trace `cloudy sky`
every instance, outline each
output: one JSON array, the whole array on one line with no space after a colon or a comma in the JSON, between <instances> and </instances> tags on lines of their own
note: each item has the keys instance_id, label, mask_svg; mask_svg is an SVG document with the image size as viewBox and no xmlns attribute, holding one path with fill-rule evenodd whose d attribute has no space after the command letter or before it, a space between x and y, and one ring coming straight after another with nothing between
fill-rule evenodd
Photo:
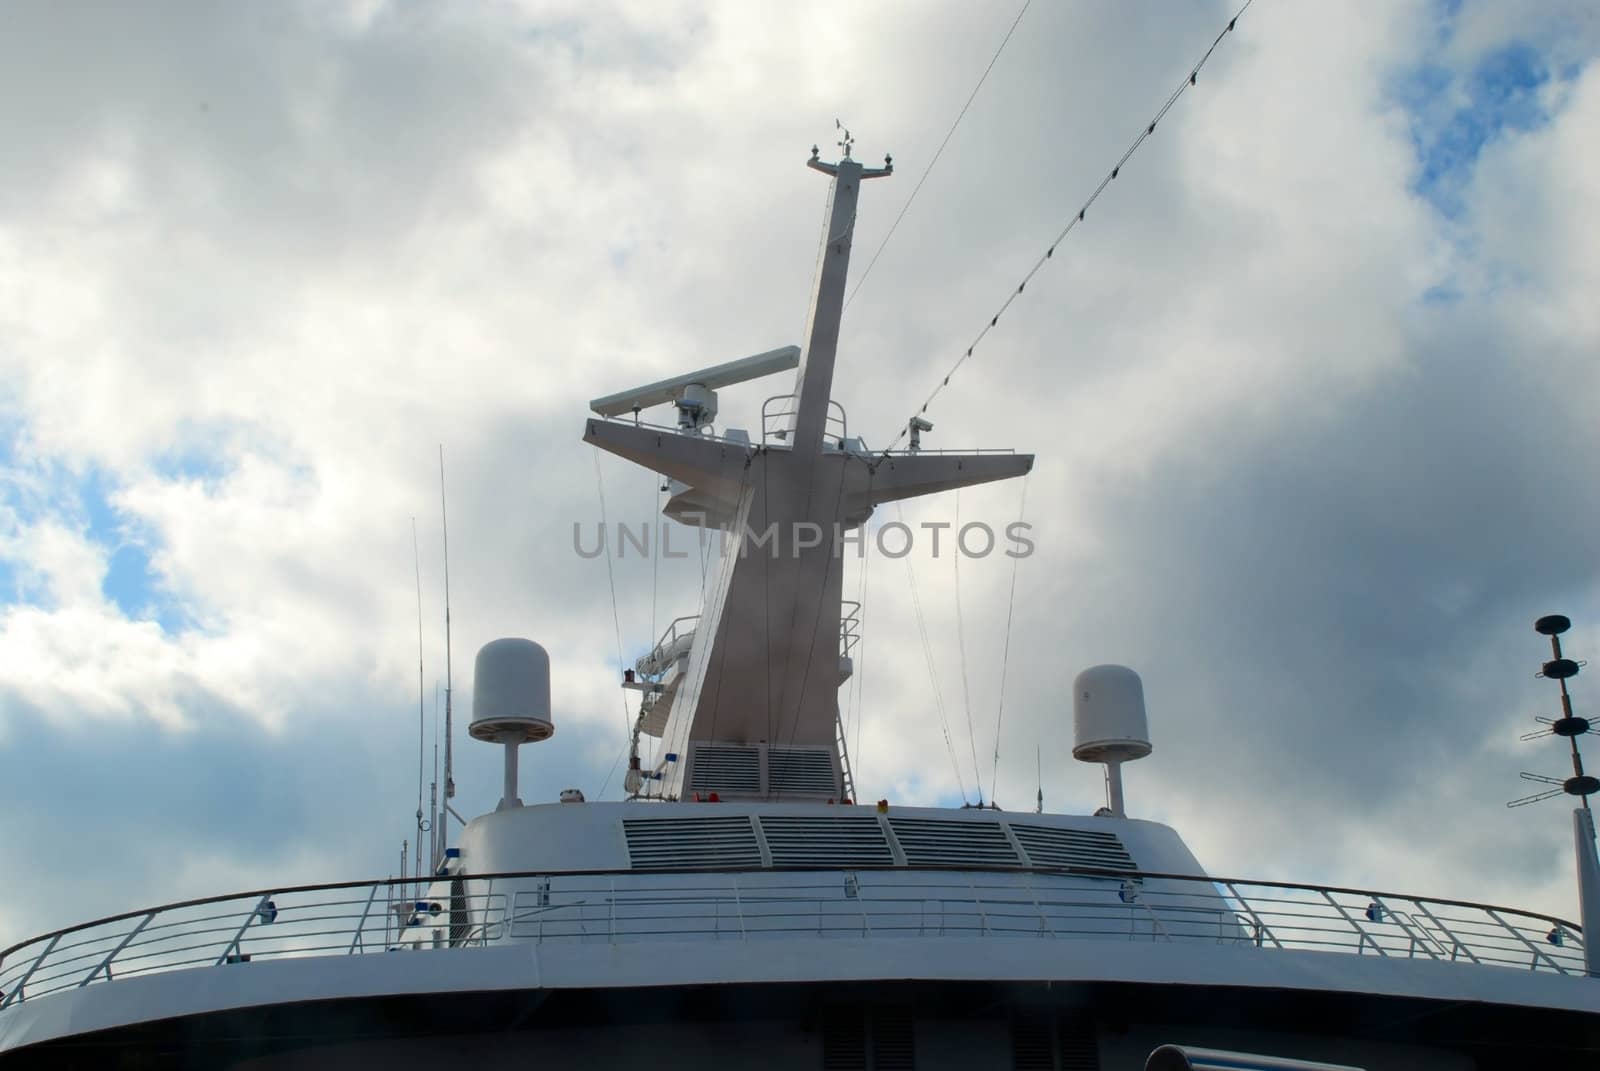
<instances>
[{"instance_id":1,"label":"cloudy sky","mask_svg":"<svg viewBox=\"0 0 1600 1071\"><path fill-rule=\"evenodd\" d=\"M421 550L427 746L444 654L437 448L448 458L457 711L470 710L472 652L492 637L526 634L551 650L558 733L524 755L524 798L618 795L625 720L607 570L573 553L572 525L652 517L655 478L580 443L588 398L801 339L827 182L801 165L843 118L866 161L893 152L898 174L864 189L852 275L862 275L1021 5L651 3L12 5L0 55L0 852L37 892L0 919L0 940L148 903L266 884L385 876L414 829L418 728L413 516ZM1099 772L1070 760L1070 679L1079 667L1116 660L1144 674L1156 753L1127 772L1130 812L1175 824L1213 873L1390 888L1575 913L1568 810L1558 802L1508 812L1521 770L1561 773L1560 747L1516 741L1555 701L1530 622L1545 611L1572 615L1571 653L1600 657L1600 486L1591 476L1600 436L1599 22L1590 2L1259 3L930 411L933 446L1019 448L1039 455L1025 492L1015 483L883 511L873 520L1027 519L1039 551L1016 568L1002 556L960 564L951 558L870 559L844 581L866 604L856 686L843 693L861 797L1031 808L1041 769L1047 807L1082 812L1100 804ZM1036 0L846 312L835 396L869 445L889 440L1228 20L1224 4ZM671 618L698 609L699 561L616 562L616 618L630 663ZM498 798L498 756L459 734L459 808L478 814ZM751 426L778 380L724 391L722 425ZM1012 620L997 775L993 774L1007 615ZM1577 679L1581 709L1600 685Z\"/></svg>"}]
</instances>

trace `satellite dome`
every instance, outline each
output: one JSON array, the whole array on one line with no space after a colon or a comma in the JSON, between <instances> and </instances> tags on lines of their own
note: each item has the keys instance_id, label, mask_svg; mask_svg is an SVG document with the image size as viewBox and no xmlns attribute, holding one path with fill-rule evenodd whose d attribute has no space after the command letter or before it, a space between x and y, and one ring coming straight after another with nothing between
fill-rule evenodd
<instances>
[{"instance_id":1,"label":"satellite dome","mask_svg":"<svg viewBox=\"0 0 1600 1071\"><path fill-rule=\"evenodd\" d=\"M474 678L473 715L468 731L473 738L493 742L539 742L547 739L555 732L550 713L550 674L548 653L541 646L527 639L502 638L483 645L476 657Z\"/></svg>"},{"instance_id":2,"label":"satellite dome","mask_svg":"<svg viewBox=\"0 0 1600 1071\"><path fill-rule=\"evenodd\" d=\"M1146 757L1152 750L1147 724L1142 683L1137 673L1121 665L1100 665L1084 670L1074 680L1074 757L1081 761L1096 763L1118 763Z\"/></svg>"}]
</instances>

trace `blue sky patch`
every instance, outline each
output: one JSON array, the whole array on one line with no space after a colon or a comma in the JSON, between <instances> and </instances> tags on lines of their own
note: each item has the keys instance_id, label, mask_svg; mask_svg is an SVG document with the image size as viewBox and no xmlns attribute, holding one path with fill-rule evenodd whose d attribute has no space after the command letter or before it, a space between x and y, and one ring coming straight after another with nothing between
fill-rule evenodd
<instances>
[{"instance_id":1,"label":"blue sky patch","mask_svg":"<svg viewBox=\"0 0 1600 1071\"><path fill-rule=\"evenodd\" d=\"M1412 187L1448 218L1457 218L1463 209L1462 194L1484 146L1507 130L1526 130L1538 127L1548 119L1541 102L1540 90L1552 77L1542 53L1530 43L1516 42L1486 53L1471 71L1462 74L1432 61L1425 61L1395 80L1390 93L1410 115L1412 139L1419 165Z\"/></svg>"}]
</instances>

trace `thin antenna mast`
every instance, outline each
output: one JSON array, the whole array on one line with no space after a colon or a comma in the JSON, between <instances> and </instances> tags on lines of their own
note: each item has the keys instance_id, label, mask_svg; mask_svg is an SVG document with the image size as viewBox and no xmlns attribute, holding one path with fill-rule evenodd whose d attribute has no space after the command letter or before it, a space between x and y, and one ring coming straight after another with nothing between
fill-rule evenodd
<instances>
[{"instance_id":1,"label":"thin antenna mast","mask_svg":"<svg viewBox=\"0 0 1600 1071\"><path fill-rule=\"evenodd\" d=\"M1569 617L1554 613L1537 619L1534 630L1550 639L1552 658L1542 664L1538 677L1556 680L1560 689L1561 717L1555 719L1537 717L1548 728L1523 735L1524 741L1549 735L1568 739L1573 775L1565 779L1523 771L1521 778L1550 787L1508 803L1511 808L1562 795L1577 797L1582 804L1572 812L1580 913L1584 937L1583 952L1585 974L1600 978L1600 944L1590 939L1600 928L1600 856L1596 847L1596 831L1588 797L1600 791L1600 780L1584 771L1577 738L1594 732L1592 719L1575 715L1567 681L1578 675L1585 662L1572 660L1563 654L1560 636L1572 626ZM1564 932L1559 923L1546 937L1547 941L1558 946L1564 942Z\"/></svg>"},{"instance_id":2,"label":"thin antenna mast","mask_svg":"<svg viewBox=\"0 0 1600 1071\"><path fill-rule=\"evenodd\" d=\"M448 847L448 824L446 817L449 810L449 801L455 797L455 785L453 779L453 747L451 636L447 505L445 491L444 461L443 446L439 444L439 453L444 569L444 592L446 648L444 775L444 788L443 805L439 814L439 844L441 856Z\"/></svg>"},{"instance_id":3,"label":"thin antenna mast","mask_svg":"<svg viewBox=\"0 0 1600 1071\"><path fill-rule=\"evenodd\" d=\"M1036 762L1037 792L1036 813L1043 814L1042 774L1042 750L1040 746L1036 745Z\"/></svg>"},{"instance_id":4,"label":"thin antenna mast","mask_svg":"<svg viewBox=\"0 0 1600 1071\"><path fill-rule=\"evenodd\" d=\"M429 816L438 816L439 766L439 688L436 681L433 717L433 745L432 749L433 775L430 788ZM440 844L443 823L436 820L430 833L430 872L436 869L442 855L442 848Z\"/></svg>"},{"instance_id":5,"label":"thin antenna mast","mask_svg":"<svg viewBox=\"0 0 1600 1071\"><path fill-rule=\"evenodd\" d=\"M423 798L425 747L425 691L423 653L423 623L420 575L420 555L417 543L416 523L414 516L412 520L418 627L418 700L419 704L418 767L416 820L417 833L415 863L416 876L420 881L422 858L422 834L430 830L432 822L424 817Z\"/></svg>"}]
</instances>

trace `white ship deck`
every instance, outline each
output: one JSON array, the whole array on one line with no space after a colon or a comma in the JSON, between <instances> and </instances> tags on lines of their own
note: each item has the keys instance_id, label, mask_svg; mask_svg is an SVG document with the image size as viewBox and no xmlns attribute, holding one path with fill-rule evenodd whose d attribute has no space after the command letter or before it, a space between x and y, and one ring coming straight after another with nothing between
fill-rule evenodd
<instances>
[{"instance_id":1,"label":"white ship deck","mask_svg":"<svg viewBox=\"0 0 1600 1071\"><path fill-rule=\"evenodd\" d=\"M42 936L6 951L0 962L0 1052L68 1035L235 1008L404 994L892 980L1153 984L1352 994L1600 1012L1600 992L1584 977L1581 933L1562 919L1494 906L1361 889L1231 879L1139 868L1140 854L1170 860L1183 847L1165 827L1127 820L908 809L882 815L862 806L823 814L814 806L590 804L528 808L481 819L448 873L429 881L350 882L254 891L144 909ZM615 853L616 867L479 872L469 864L525 825L585 834L593 853ZM831 842L785 841L797 821L832 823ZM1071 865L1074 851L1094 865Z\"/></svg>"}]
</instances>

